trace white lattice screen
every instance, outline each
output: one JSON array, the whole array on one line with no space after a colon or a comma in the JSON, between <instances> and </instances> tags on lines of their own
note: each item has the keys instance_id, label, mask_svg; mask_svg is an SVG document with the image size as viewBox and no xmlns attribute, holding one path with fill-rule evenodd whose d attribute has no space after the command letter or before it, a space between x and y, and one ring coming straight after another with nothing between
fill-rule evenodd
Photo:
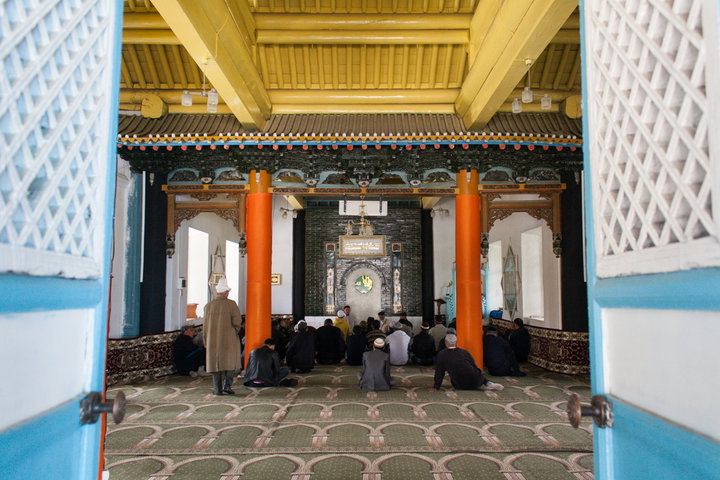
<instances>
[{"instance_id":1,"label":"white lattice screen","mask_svg":"<svg viewBox=\"0 0 720 480\"><path fill-rule=\"evenodd\" d=\"M100 273L104 225L108 142L111 90L114 13L113 2L92 0L3 0L0 6L0 271L85 278L97 277Z\"/></svg>"},{"instance_id":2,"label":"white lattice screen","mask_svg":"<svg viewBox=\"0 0 720 480\"><path fill-rule=\"evenodd\" d=\"M720 264L720 255L717 201L718 191L718 153L715 142L718 135L717 108L713 108L720 78L717 74L717 5L715 1L697 0L653 1L585 0L587 95L590 157L592 172L597 275L603 277L677 270Z\"/></svg>"}]
</instances>

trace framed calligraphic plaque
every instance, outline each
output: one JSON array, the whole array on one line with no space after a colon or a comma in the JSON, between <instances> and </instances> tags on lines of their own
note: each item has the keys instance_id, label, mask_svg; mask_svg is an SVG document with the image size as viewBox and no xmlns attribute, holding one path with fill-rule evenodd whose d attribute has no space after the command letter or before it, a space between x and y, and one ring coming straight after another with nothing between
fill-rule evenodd
<instances>
[{"instance_id":1,"label":"framed calligraphic plaque","mask_svg":"<svg viewBox=\"0 0 720 480\"><path fill-rule=\"evenodd\" d=\"M385 256L385 245L386 241L384 235L365 236L349 235L340 236L340 246L339 257L380 257Z\"/></svg>"}]
</instances>

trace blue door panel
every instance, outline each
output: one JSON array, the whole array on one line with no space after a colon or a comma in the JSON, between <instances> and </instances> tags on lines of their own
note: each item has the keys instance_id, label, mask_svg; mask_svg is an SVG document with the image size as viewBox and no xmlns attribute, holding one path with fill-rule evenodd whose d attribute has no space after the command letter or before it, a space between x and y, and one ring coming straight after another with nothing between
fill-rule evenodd
<instances>
[{"instance_id":1,"label":"blue door panel","mask_svg":"<svg viewBox=\"0 0 720 480\"><path fill-rule=\"evenodd\" d=\"M607 433L613 437L613 463L621 468L614 468L614 475L608 477L616 480L663 479L705 480L720 478L720 445L690 433L685 430L616 400L612 399L614 412L619 419ZM699 409L704 399L699 399Z\"/></svg>"},{"instance_id":2,"label":"blue door panel","mask_svg":"<svg viewBox=\"0 0 720 480\"><path fill-rule=\"evenodd\" d=\"M3 433L3 468L8 476L3 478L58 480L65 480L77 478L97 478L97 458L98 452L85 452L77 447L88 441L97 443L100 433L99 423L80 427L79 416L81 398L77 398L44 415ZM42 452L42 455L28 455L28 452ZM28 394L41 394L41 392L28 392Z\"/></svg>"}]
</instances>

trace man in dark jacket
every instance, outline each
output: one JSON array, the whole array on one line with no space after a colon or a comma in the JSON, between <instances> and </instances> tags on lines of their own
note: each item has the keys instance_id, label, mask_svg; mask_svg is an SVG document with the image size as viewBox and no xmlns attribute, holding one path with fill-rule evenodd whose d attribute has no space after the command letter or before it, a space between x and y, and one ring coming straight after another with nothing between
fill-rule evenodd
<instances>
[{"instance_id":1,"label":"man in dark jacket","mask_svg":"<svg viewBox=\"0 0 720 480\"><path fill-rule=\"evenodd\" d=\"M244 377L244 385L251 387L268 387L278 385L281 380L288 375L288 369L280 367L279 355L275 350L275 342L272 338L268 338L264 342L263 346L252 351L249 356L247 368Z\"/></svg>"},{"instance_id":2,"label":"man in dark jacket","mask_svg":"<svg viewBox=\"0 0 720 480\"><path fill-rule=\"evenodd\" d=\"M518 362L526 362L530 352L530 336L528 331L524 326L524 321L520 318L516 318L514 321L514 329L510 331L508 340L514 352Z\"/></svg>"},{"instance_id":3,"label":"man in dark jacket","mask_svg":"<svg viewBox=\"0 0 720 480\"><path fill-rule=\"evenodd\" d=\"M385 347L385 341L381 338L376 338L373 343L373 350L363 353L362 370L358 374L360 388L364 391L381 391L388 390L397 382L390 375L390 362L389 355L381 350Z\"/></svg>"},{"instance_id":4,"label":"man in dark jacket","mask_svg":"<svg viewBox=\"0 0 720 480\"><path fill-rule=\"evenodd\" d=\"M429 334L429 324L423 321L420 333L413 337L411 348L413 354L412 359L415 364L424 365L432 365L435 361L435 352L436 354L434 339Z\"/></svg>"},{"instance_id":5,"label":"man in dark jacket","mask_svg":"<svg viewBox=\"0 0 720 480\"><path fill-rule=\"evenodd\" d=\"M173 349L174 362L178 372L181 375L189 375L195 377L199 375L205 375L205 368L206 352L205 348L197 346L193 340L197 333L195 326L183 326L181 333L174 342Z\"/></svg>"},{"instance_id":6,"label":"man in dark jacket","mask_svg":"<svg viewBox=\"0 0 720 480\"><path fill-rule=\"evenodd\" d=\"M305 373L309 373L314 366L315 354L316 349L315 344L316 340L314 335L308 331L306 322L300 321L298 324L298 333L292 337L289 343L286 355L286 361L292 372Z\"/></svg>"},{"instance_id":7,"label":"man in dark jacket","mask_svg":"<svg viewBox=\"0 0 720 480\"><path fill-rule=\"evenodd\" d=\"M437 362L434 379L434 385L429 391L436 391L440 389L446 371L450 376L451 384L455 389L462 390L473 390L477 389L486 390L504 390L503 385L488 381L484 376L482 372L477 366L472 356L467 350L457 347L457 336L449 333L445 338L446 348L439 352L437 356Z\"/></svg>"},{"instance_id":8,"label":"man in dark jacket","mask_svg":"<svg viewBox=\"0 0 720 480\"><path fill-rule=\"evenodd\" d=\"M514 376L521 377L527 375L520 370L514 352L508 341L498 335L498 331L494 328L490 326L487 330L483 338L483 354L485 366L490 374L496 376Z\"/></svg>"},{"instance_id":9,"label":"man in dark jacket","mask_svg":"<svg viewBox=\"0 0 720 480\"><path fill-rule=\"evenodd\" d=\"M362 358L366 349L367 341L360 325L356 325L353 329L353 334L347 337L346 360L348 365L362 365Z\"/></svg>"},{"instance_id":10,"label":"man in dark jacket","mask_svg":"<svg viewBox=\"0 0 720 480\"><path fill-rule=\"evenodd\" d=\"M316 335L317 360L319 364L336 364L343 358L345 350L344 336L340 328L334 326L332 319L329 318L324 321L324 326L318 329Z\"/></svg>"}]
</instances>

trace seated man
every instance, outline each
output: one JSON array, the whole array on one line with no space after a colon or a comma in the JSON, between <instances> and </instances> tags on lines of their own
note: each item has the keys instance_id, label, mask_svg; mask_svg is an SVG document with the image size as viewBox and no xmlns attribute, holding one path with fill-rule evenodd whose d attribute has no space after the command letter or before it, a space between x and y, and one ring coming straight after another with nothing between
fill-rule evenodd
<instances>
[{"instance_id":1,"label":"seated man","mask_svg":"<svg viewBox=\"0 0 720 480\"><path fill-rule=\"evenodd\" d=\"M309 373L314 366L316 346L315 348L316 337L308 330L306 321L299 321L297 325L298 332L290 339L286 356L286 361L292 372L305 373Z\"/></svg>"},{"instance_id":2,"label":"seated man","mask_svg":"<svg viewBox=\"0 0 720 480\"><path fill-rule=\"evenodd\" d=\"M390 366L389 355L381 350L385 347L385 341L381 338L376 338L373 343L373 350L363 353L362 370L358 374L360 388L364 391L381 391L388 390L397 382L390 375Z\"/></svg>"},{"instance_id":3,"label":"seated man","mask_svg":"<svg viewBox=\"0 0 720 480\"><path fill-rule=\"evenodd\" d=\"M521 377L526 375L524 372L520 371L517 360L510 344L503 338L498 335L498 331L493 327L489 327L486 332L483 338L483 352L484 362L490 374L496 376L514 376Z\"/></svg>"},{"instance_id":4,"label":"seated man","mask_svg":"<svg viewBox=\"0 0 720 480\"><path fill-rule=\"evenodd\" d=\"M353 334L348 337L346 349L346 360L348 365L362 365L362 358L366 348L366 338L360 325L356 325L353 329Z\"/></svg>"},{"instance_id":5,"label":"seated man","mask_svg":"<svg viewBox=\"0 0 720 480\"><path fill-rule=\"evenodd\" d=\"M409 359L408 351L411 339L409 335L399 328L398 322L391 321L388 332L389 333L384 342L389 346L390 360L391 365L401 366L407 364Z\"/></svg>"},{"instance_id":6,"label":"seated man","mask_svg":"<svg viewBox=\"0 0 720 480\"><path fill-rule=\"evenodd\" d=\"M447 332L447 328L444 323L444 321L440 318L435 318L435 325L430 328L429 332L430 336L434 339L435 343L435 347L439 352L440 341L446 336Z\"/></svg>"},{"instance_id":7,"label":"seated man","mask_svg":"<svg viewBox=\"0 0 720 480\"><path fill-rule=\"evenodd\" d=\"M204 376L208 375L205 371L206 355L206 351L204 347L200 347L195 344L194 339L197 333L197 328L193 325L184 325L181 330L181 334L178 336L173 345L173 355L175 365L179 374L184 375L190 375L191 377Z\"/></svg>"},{"instance_id":8,"label":"seated man","mask_svg":"<svg viewBox=\"0 0 720 480\"><path fill-rule=\"evenodd\" d=\"M514 352L518 362L526 362L530 352L530 335L528 331L524 326L524 321L520 318L516 318L513 323L514 327L509 333L508 340Z\"/></svg>"},{"instance_id":9,"label":"seated man","mask_svg":"<svg viewBox=\"0 0 720 480\"><path fill-rule=\"evenodd\" d=\"M436 391L440 389L446 371L450 376L451 384L455 389L462 390L504 390L503 385L488 381L484 376L482 372L477 366L472 356L467 350L457 347L457 336L449 333L445 338L446 348L438 353L437 358L437 362L434 379L434 385L429 391Z\"/></svg>"},{"instance_id":10,"label":"seated man","mask_svg":"<svg viewBox=\"0 0 720 480\"><path fill-rule=\"evenodd\" d=\"M247 368L244 377L244 385L250 387L266 387L277 386L283 378L289 374L288 369L280 366L279 354L275 351L276 343L271 337L264 341L264 345L252 351L249 356Z\"/></svg>"},{"instance_id":11,"label":"seated man","mask_svg":"<svg viewBox=\"0 0 720 480\"><path fill-rule=\"evenodd\" d=\"M415 364L424 365L432 365L435 361L435 356L436 352L434 340L428 333L429 325L427 322L423 322L421 326L421 332L413 338L411 348L413 354L412 359Z\"/></svg>"},{"instance_id":12,"label":"seated man","mask_svg":"<svg viewBox=\"0 0 720 480\"><path fill-rule=\"evenodd\" d=\"M344 357L345 347L345 343L342 331L337 327L333 325L333 320L329 318L324 321L324 326L318 329L316 335L316 340L317 360L319 364L336 364Z\"/></svg>"}]
</instances>

